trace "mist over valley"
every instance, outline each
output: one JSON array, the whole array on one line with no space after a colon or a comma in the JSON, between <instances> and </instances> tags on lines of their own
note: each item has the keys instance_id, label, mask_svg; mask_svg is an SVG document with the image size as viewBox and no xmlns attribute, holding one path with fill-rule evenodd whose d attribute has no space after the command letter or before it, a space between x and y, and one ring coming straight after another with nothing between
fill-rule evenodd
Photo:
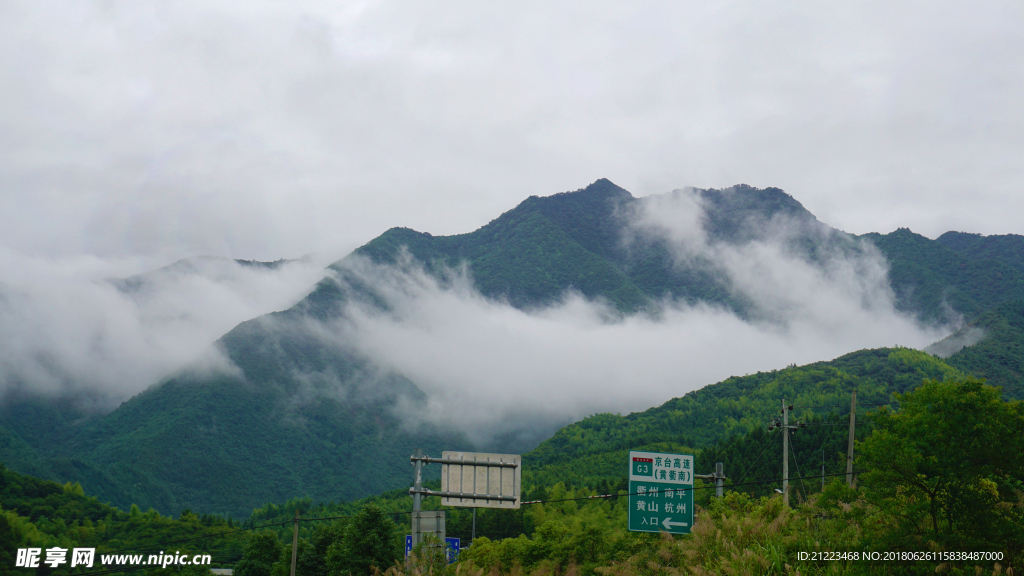
<instances>
[{"instance_id":1,"label":"mist over valley","mask_svg":"<svg viewBox=\"0 0 1024 576\"><path fill-rule=\"evenodd\" d=\"M789 194L774 188L683 189L639 199L605 179L577 191L530 198L474 232L447 237L395 227L327 267L320 256L269 264L198 257L119 280L108 273L117 266L97 260L80 267L40 266L6 288L1 327L9 343L2 363L4 460L9 468L47 477L76 480L122 506L135 502L163 508L192 507L241 513L264 502L304 494L323 499L354 498L406 483L406 456L413 448L527 452L572 422L594 414L639 412L728 379L829 360L860 349L923 348L963 328L973 346L984 340L985 328L965 326L979 312L1024 296L1024 270L1011 258L1021 238L948 235L933 241L904 229L885 235L852 236L820 222ZM278 471L255 483L247 474L255 454L277 463ZM964 247L973 237L1010 248L981 256ZM963 269L1001 272L982 287ZM723 437L724 431L690 431L704 443Z\"/></svg>"}]
</instances>

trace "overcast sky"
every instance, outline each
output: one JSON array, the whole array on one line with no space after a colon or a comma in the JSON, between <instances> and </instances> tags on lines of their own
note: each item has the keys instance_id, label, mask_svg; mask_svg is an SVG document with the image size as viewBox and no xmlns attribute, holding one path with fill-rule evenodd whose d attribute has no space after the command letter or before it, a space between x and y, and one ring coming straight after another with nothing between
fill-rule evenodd
<instances>
[{"instance_id":1,"label":"overcast sky","mask_svg":"<svg viewBox=\"0 0 1024 576\"><path fill-rule=\"evenodd\" d=\"M0 390L23 383L50 392L79 388L129 396L207 352L209 344L239 322L297 302L322 274L323 266L396 225L440 235L473 231L531 195L551 195L607 178L641 197L690 186L723 188L739 183L787 190L822 221L849 232L889 232L902 225L933 238L950 229L995 234L1024 232L1024 4L1019 0L971 2L688 2L365 2L178 0L172 2L0 0ZM661 325L639 318L602 326L600 309L573 299L538 316L483 301L471 292L444 294L424 287L399 324L369 319L357 324L368 353L414 377L432 393L466 390L510 359L470 347L444 371L423 354L399 354L386 343L402 340L413 351L470 340L521 353L519 364L541 372L565 358L594 369L542 378L510 371L510 382L525 379L573 398L599 375L636 373L636 359L645 359L647 392L634 398L601 396L616 406L643 407L733 374L828 358L859 348L898 344L920 347L941 336L893 312L881 260L866 268L841 264L829 277L768 253L715 254L741 288L746 278L763 291L765 261L787 272L763 293L774 308L796 311L785 334L707 309L669 309ZM196 255L265 260L315 255L278 271L256 270L211 260L193 272L162 275L149 293L124 294L102 279L141 273ZM720 344L742 347L745 363L706 351ZM554 416L567 419L610 406L584 403ZM804 274L813 293L792 290L789 272ZM707 364L677 383L679 364ZM545 342L589 343L564 349Z\"/></svg>"},{"instance_id":2,"label":"overcast sky","mask_svg":"<svg viewBox=\"0 0 1024 576\"><path fill-rule=\"evenodd\" d=\"M933 238L949 229L989 233L1024 233L1024 4L1018 0L967 2L635 2L445 2L189 1L159 2L2 0L0 15L0 247L23 258L72 259L88 256L133 263L127 273L197 254L269 260L312 253L340 256L395 225L446 235L474 230L524 199L583 187L604 176L641 197L686 186L725 187L738 183L784 188L823 221L849 232L890 231L902 225Z\"/></svg>"}]
</instances>

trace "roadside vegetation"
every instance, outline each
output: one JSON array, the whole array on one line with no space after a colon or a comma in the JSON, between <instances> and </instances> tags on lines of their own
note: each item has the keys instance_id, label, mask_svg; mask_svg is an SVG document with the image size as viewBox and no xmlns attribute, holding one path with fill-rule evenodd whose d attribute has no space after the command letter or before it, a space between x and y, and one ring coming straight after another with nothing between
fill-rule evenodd
<instances>
[{"instance_id":1,"label":"roadside vegetation","mask_svg":"<svg viewBox=\"0 0 1024 576\"><path fill-rule=\"evenodd\" d=\"M297 565L297 576L361 575L387 571L394 576L432 574L476 576L600 576L710 574L845 574L878 573L1024 574L1024 405L1019 401L1004 401L999 390L972 378L931 379L910 392L895 395L897 409L883 407L871 413L871 432L857 445L856 486L848 487L843 477L831 478L823 491L792 483L793 506L784 506L780 497L763 495L759 485L735 486L720 499L698 481L696 499L699 507L692 533L684 536L626 532L627 501L624 485L611 486L613 497L591 498L607 494L591 487L556 485L528 489L545 502L523 506L521 510L479 510L476 539L454 564L444 563L428 548L415 551L411 563L401 562L409 505L407 493L396 491L366 500L327 507L302 500L264 507L243 523L183 511L176 520L134 508L127 514L85 496L79 486L46 482L3 470L0 500L0 572L12 572L14 550L27 546L96 546L99 550L150 549L176 540L187 551L209 551L219 563L230 559L239 576L285 576L290 568L292 524L286 520L298 509L302 516ZM465 532L469 512L450 511L449 534ZM997 552L1002 558L962 559L950 554ZM145 574L180 573L155 567ZM71 571L39 569L43 576ZM436 508L439 503L427 498L424 508ZM908 561L908 554L926 557Z\"/></svg>"}]
</instances>

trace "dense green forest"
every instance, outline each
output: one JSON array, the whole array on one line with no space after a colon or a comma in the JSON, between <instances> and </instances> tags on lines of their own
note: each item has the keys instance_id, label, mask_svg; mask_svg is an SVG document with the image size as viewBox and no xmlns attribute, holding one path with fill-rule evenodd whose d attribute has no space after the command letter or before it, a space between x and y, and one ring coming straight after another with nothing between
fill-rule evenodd
<instances>
[{"instance_id":1,"label":"dense green forest","mask_svg":"<svg viewBox=\"0 0 1024 576\"><path fill-rule=\"evenodd\" d=\"M210 567L229 566L241 558L247 534L231 518L182 510L177 519L162 515L153 509L143 512L134 505L126 512L102 503L93 496L86 496L81 485L68 483L64 485L15 473L0 465L0 574L25 574L25 568L16 568L16 553L19 548L95 548L94 567L76 566L75 573L103 571L100 564L102 554L159 554L172 546L183 548L192 554L209 554L214 561ZM63 565L55 567L42 563L32 573L43 575L69 573L69 557ZM149 569L152 574L175 574L174 569Z\"/></svg>"},{"instance_id":2,"label":"dense green forest","mask_svg":"<svg viewBox=\"0 0 1024 576\"><path fill-rule=\"evenodd\" d=\"M991 384L1005 387L1019 398L1024 390L1024 301L1019 300L1004 304L984 314L964 327L955 337L973 330L980 330L982 339L977 343L959 350L946 359L947 363L973 375L985 379Z\"/></svg>"},{"instance_id":3,"label":"dense green forest","mask_svg":"<svg viewBox=\"0 0 1024 576\"><path fill-rule=\"evenodd\" d=\"M991 237L990 251L958 249L961 244L950 241L951 235L944 236L947 240L931 240L902 227L888 235L868 234L862 236L877 246L887 258L890 267L889 278L900 308L914 313L923 321L940 323L951 320L950 315L958 315L969 320L1003 303L1024 298L1024 272L1019 267L1020 236Z\"/></svg>"},{"instance_id":4,"label":"dense green forest","mask_svg":"<svg viewBox=\"0 0 1024 576\"><path fill-rule=\"evenodd\" d=\"M895 407L884 406L872 411L857 443L856 484L850 489L840 477L794 490L793 506L787 509L778 496L758 496L773 483L752 484L734 476L721 500L699 481L695 487L698 509L692 533L681 537L625 531L627 498L623 483L600 485L601 490L559 482L549 484L524 464L525 497L533 499L519 510L479 510L474 542L451 568L432 556L430 549L419 549L412 565L397 564L411 504L408 492L398 490L355 502L318 505L307 499L262 507L243 523L184 510L176 520L134 508L127 514L83 495L81 486L42 481L0 469L0 552L26 547L91 546L103 551L143 551L176 547L210 553L218 562L232 563L238 575L286 575L291 558L292 515L301 515L297 569L299 575L370 574L375 567L397 574L646 574L823 573L996 573L1024 569L1024 403L1002 399L999 390L968 377L948 375L894 396ZM773 448L771 435L754 433L715 444L701 452L705 461L734 454L739 446ZM448 534L466 538L469 510L451 510ZM857 553L836 559L799 555L803 552ZM818 437L808 434L802 442L834 444L827 434ZM88 573L83 569L42 569L44 573ZM997 553L1000 557L963 558L970 552ZM0 571L10 571L14 558L0 558ZM146 568L145 574L178 573L172 569ZM439 508L437 498L426 499L425 509ZM624 476L627 461L622 457L619 468Z\"/></svg>"},{"instance_id":5,"label":"dense green forest","mask_svg":"<svg viewBox=\"0 0 1024 576\"><path fill-rule=\"evenodd\" d=\"M0 460L11 470L55 480L78 482L90 493L125 510L133 504L169 513L186 508L242 518L261 505L305 494L318 501L351 500L404 486L408 479L407 455L419 446L431 452L472 447L464 436L440 427L405 430L394 409L403 402L419 402L425 397L414 381L375 364L316 328L319 322L345 322L345 305L355 302L387 311L388 299L349 266L356 259L400 264L407 255L443 281L449 270L465 267L482 295L528 310L554 303L569 290L607 302L622 315L651 313L652 303L666 300L724 307L743 317L756 316L756 309L716 273L715 263L698 259L680 267L664 238L640 236L623 243L629 221L644 201L604 179L585 188L546 197L532 196L475 232L440 237L403 228L389 230L331 268L330 273L296 307L241 323L216 343L240 370L228 375L182 369L103 415L88 410L90 398L49 399L10 393L0 408ZM827 227L782 189L742 187L691 191L705 209L701 223L709 242L735 246L767 239L777 223L785 223L788 250L817 265L833 255L864 254L869 242L886 257L898 307L923 322L944 322L959 316L990 336L942 361L900 349L856 352L828 362L731 378L642 413L626 415L598 414L558 432L529 456L546 483L567 472L572 485L608 485L617 479L614 462L632 443L672 445L697 451L761 428L784 396L794 404L801 419L842 418L850 389L857 386L863 406L891 401L890 394L907 390L922 379L969 373L1005 386L1010 398L1020 394L1022 368L1019 302L1024 301L1021 237L950 233L934 241L906 230L856 237ZM145 280L134 278L123 289L137 289ZM826 467L836 456L825 451Z\"/></svg>"}]
</instances>

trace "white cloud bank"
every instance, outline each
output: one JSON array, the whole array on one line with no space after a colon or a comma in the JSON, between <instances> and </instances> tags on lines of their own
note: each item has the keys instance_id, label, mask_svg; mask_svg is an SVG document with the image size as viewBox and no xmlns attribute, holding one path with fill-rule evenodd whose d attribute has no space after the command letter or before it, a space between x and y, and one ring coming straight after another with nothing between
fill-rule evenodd
<instances>
[{"instance_id":1,"label":"white cloud bank","mask_svg":"<svg viewBox=\"0 0 1024 576\"><path fill-rule=\"evenodd\" d=\"M138 392L188 364L221 370L234 369L210 344L240 322L271 311L287 308L303 297L324 273L322 264L306 260L287 263L274 270L240 265L231 260L197 258L142 275L134 290L120 290L110 278L153 266L151 261L87 258L45 259L0 249L0 269L7 271L0 283L0 400L13 390L48 395L70 395L91 399L101 409Z\"/></svg>"},{"instance_id":2,"label":"white cloud bank","mask_svg":"<svg viewBox=\"0 0 1024 576\"><path fill-rule=\"evenodd\" d=\"M425 391L430 399L426 406L405 406L407 413L433 422L454 424L484 442L495 435L533 429L540 438L554 427L596 412L628 412L642 410L728 377L828 359L859 349L898 345L921 348L946 334L938 329L925 329L894 309L883 258L868 245L857 251L836 251L818 268L789 252L783 241L791 233L783 222L775 221L764 240L735 246L709 245L700 225L701 205L687 192L652 198L635 223L640 234L660 229L685 263L697 254L714 260L735 290L758 305L763 320L748 323L724 308L664 303L657 317L640 315L623 318L603 305L569 293L561 304L530 313L480 296L466 273L456 273L443 285L414 266L381 267L353 259L349 266L380 290L392 307L389 311L350 307L350 324L344 328L348 341L379 363L402 372Z\"/></svg>"},{"instance_id":3,"label":"white cloud bank","mask_svg":"<svg viewBox=\"0 0 1024 576\"><path fill-rule=\"evenodd\" d=\"M471 270L454 271L441 282L410 262L382 267L352 256L345 265L381 294L390 305L387 311L368 305L349 305L344 320L335 325L310 327L321 340L353 349L374 361L381 375L392 369L411 379L430 398L424 406L401 405L408 420L452 424L482 443L507 434L527 444L543 439L558 426L596 412L640 411L724 378L832 358L862 348L899 345L922 348L946 334L938 329L925 329L894 309L885 260L868 244L833 242L819 263L813 265L791 249L791 240L799 234L815 234L828 241L824 225L782 219L749 223L754 240L738 244L713 242L703 228L704 206L691 190L643 199L623 243L659 238L667 241L679 266L709 265L736 296L753 305L749 320L721 307L662 301L657 314L624 317L604 304L569 292L558 305L528 312L485 297L474 289ZM323 262L297 261L272 270L221 259L192 259L131 279L128 287L105 279L147 267L145 262L89 258L51 260L0 251L0 269L10 270L0 288L0 393L21 388L52 395L77 394L92 398L102 407L135 393L187 365L234 370L209 344L240 322L296 303L324 274Z\"/></svg>"}]
</instances>

